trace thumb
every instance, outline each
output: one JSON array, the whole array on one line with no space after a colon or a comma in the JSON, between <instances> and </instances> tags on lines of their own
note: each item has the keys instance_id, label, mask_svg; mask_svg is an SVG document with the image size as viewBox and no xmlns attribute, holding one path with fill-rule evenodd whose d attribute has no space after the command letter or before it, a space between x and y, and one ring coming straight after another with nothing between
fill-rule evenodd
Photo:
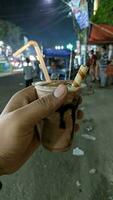
<instances>
[{"instance_id":1,"label":"thumb","mask_svg":"<svg viewBox=\"0 0 113 200\"><path fill-rule=\"evenodd\" d=\"M48 116L51 112L53 112L59 108L64 102L67 94L67 90L66 86L62 85L58 86L53 93L43 97L37 100L36 100L29 104L15 111L16 116L18 116L18 123L22 126L23 124L25 128L25 125L29 126L34 125L40 121L41 120Z\"/></svg>"}]
</instances>

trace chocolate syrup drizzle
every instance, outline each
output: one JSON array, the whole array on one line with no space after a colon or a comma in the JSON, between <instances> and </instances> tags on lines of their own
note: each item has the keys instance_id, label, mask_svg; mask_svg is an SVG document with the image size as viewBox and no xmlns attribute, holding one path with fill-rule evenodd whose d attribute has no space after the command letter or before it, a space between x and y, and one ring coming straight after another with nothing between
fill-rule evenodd
<instances>
[{"instance_id":1,"label":"chocolate syrup drizzle","mask_svg":"<svg viewBox=\"0 0 113 200\"><path fill-rule=\"evenodd\" d=\"M59 111L60 117L60 122L59 127L63 129L66 129L66 123L64 119L64 115L67 110L71 110L71 115L73 124L71 136L73 136L75 122L76 120L76 113L79 103L79 97L77 100L73 100L73 102L71 103L69 103L60 107L57 111L58 113Z\"/></svg>"}]
</instances>

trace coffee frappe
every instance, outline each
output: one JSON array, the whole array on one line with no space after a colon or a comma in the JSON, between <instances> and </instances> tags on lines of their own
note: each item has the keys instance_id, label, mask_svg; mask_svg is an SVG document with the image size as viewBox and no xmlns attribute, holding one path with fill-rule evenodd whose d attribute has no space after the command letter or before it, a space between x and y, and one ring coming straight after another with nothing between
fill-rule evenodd
<instances>
[{"instance_id":1,"label":"coffee frappe","mask_svg":"<svg viewBox=\"0 0 113 200\"><path fill-rule=\"evenodd\" d=\"M44 147L51 151L57 152L64 151L68 150L71 146L73 140L74 132L74 128L76 120L76 112L81 99L80 95L78 95L78 87L73 85L76 83L79 87L80 85L80 78L83 79L82 77L78 75L79 80L77 79L74 80L72 84L72 81L54 80L50 82L43 82L43 81L35 83L35 87L37 91L38 95L39 99L40 98L46 95L53 93L54 91L58 86L58 85L63 84L67 86L68 92L67 97L64 104L57 110L49 116L47 118L43 119L43 124L41 132L41 142Z\"/></svg>"}]
</instances>

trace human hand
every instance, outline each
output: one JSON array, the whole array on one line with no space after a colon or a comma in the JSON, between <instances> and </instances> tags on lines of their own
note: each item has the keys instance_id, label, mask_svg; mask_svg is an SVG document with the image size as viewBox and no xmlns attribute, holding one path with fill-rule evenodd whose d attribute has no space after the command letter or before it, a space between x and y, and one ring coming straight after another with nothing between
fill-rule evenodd
<instances>
[{"instance_id":1,"label":"human hand","mask_svg":"<svg viewBox=\"0 0 113 200\"><path fill-rule=\"evenodd\" d=\"M9 174L14 172L18 170L25 162L37 148L40 144L40 139L38 131L36 127L37 124L40 124L41 120L43 119L56 110L64 103L67 94L67 90L65 86L61 85L54 92L54 94L48 95L40 99L38 99L38 97L36 93L35 88L32 86L20 91L13 96L6 106L2 113L0 117L0 131L1 129L0 136L0 175L5 174ZM80 118L80 112L78 112L78 118Z\"/></svg>"}]
</instances>

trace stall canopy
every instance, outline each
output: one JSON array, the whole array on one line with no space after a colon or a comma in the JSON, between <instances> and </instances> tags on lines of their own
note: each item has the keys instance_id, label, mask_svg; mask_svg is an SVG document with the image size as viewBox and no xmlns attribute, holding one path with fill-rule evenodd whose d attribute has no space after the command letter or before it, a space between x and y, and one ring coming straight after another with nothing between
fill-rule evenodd
<instances>
[{"instance_id":1,"label":"stall canopy","mask_svg":"<svg viewBox=\"0 0 113 200\"><path fill-rule=\"evenodd\" d=\"M46 48L46 49L43 50L43 54L47 57L69 57L71 52L71 51L67 49L59 50Z\"/></svg>"},{"instance_id":2,"label":"stall canopy","mask_svg":"<svg viewBox=\"0 0 113 200\"><path fill-rule=\"evenodd\" d=\"M113 43L113 26L104 24L98 24L100 25L94 24L91 26L91 29L88 42L90 44L108 44Z\"/></svg>"}]
</instances>

